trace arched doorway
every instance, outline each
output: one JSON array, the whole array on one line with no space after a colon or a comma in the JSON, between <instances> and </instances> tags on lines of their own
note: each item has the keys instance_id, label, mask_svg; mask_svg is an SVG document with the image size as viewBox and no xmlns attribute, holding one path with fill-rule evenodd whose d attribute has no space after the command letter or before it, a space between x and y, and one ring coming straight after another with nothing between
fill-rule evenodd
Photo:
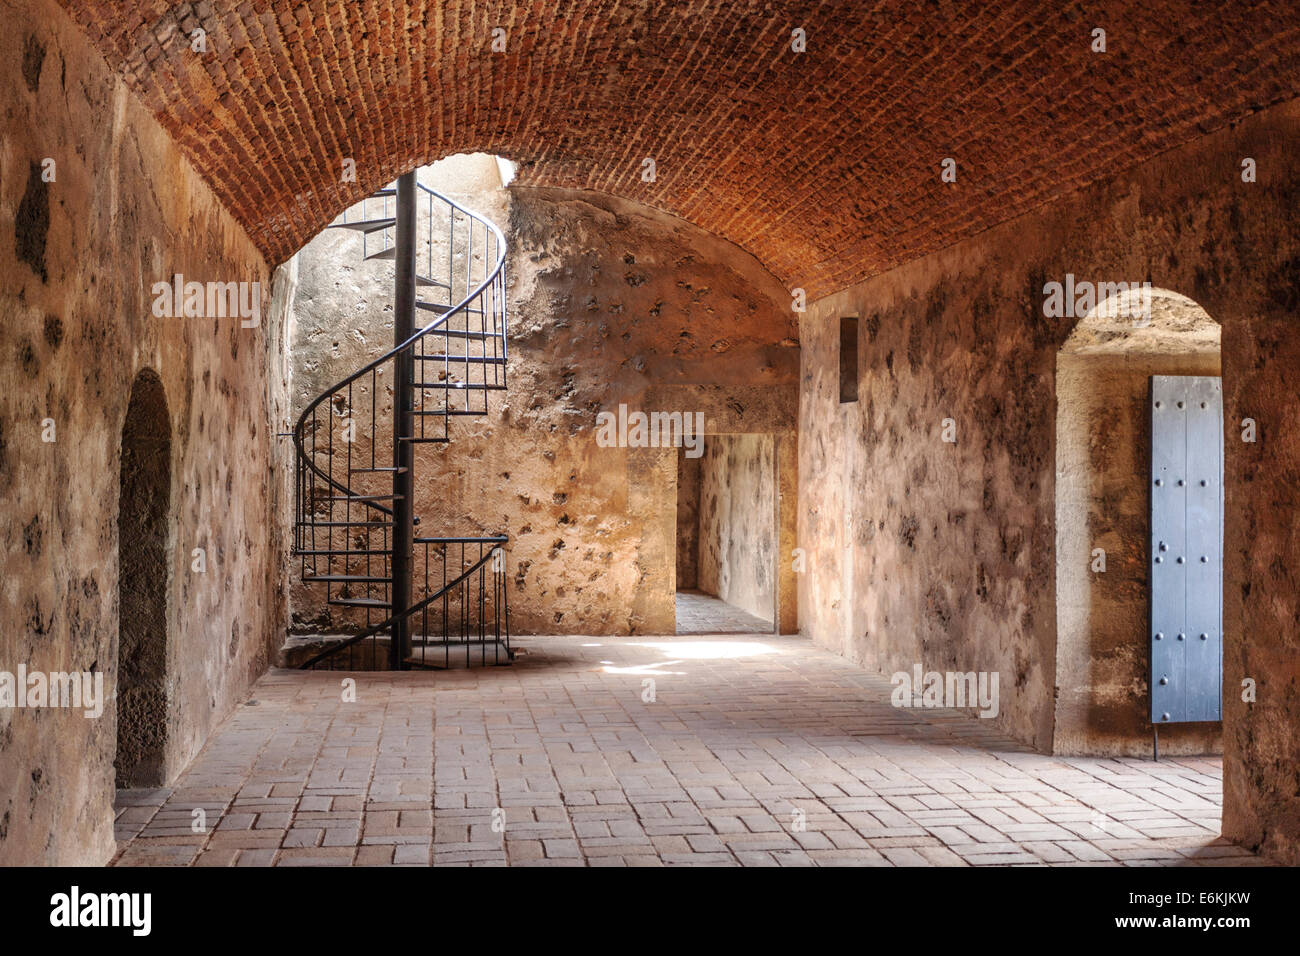
<instances>
[{"instance_id":1,"label":"arched doorway","mask_svg":"<svg viewBox=\"0 0 1300 956\"><path fill-rule=\"evenodd\" d=\"M117 788L158 786L164 783L167 734L167 599L170 571L168 552L171 457L170 423L162 381L154 371L145 368L133 383L121 441L120 491L118 521L119 600L119 631L116 688L117 744L115 763Z\"/></svg>"},{"instance_id":2,"label":"arched doorway","mask_svg":"<svg viewBox=\"0 0 1300 956\"><path fill-rule=\"evenodd\" d=\"M1054 753L1150 756L1152 747L1150 702L1152 565L1149 559L1151 526L1152 389L1168 375L1179 381L1210 381L1213 388L1220 373L1220 327L1195 301L1165 289L1121 293L1100 303L1079 321L1057 358L1056 495L1057 635ZM1218 752L1222 744L1219 723L1199 722L1160 727L1161 753L1201 754Z\"/></svg>"}]
</instances>

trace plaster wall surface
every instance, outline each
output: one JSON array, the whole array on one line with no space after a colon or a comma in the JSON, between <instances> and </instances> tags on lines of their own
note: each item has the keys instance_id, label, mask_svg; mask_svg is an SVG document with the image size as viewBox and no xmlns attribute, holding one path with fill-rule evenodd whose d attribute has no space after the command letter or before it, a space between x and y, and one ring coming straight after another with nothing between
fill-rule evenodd
<instances>
[{"instance_id":1,"label":"plaster wall surface","mask_svg":"<svg viewBox=\"0 0 1300 956\"><path fill-rule=\"evenodd\" d=\"M1041 750L1053 747L1056 681L1055 483L1056 355L1076 322L1044 315L1044 286L1069 274L1092 281L1142 281L1189 296L1220 323L1226 420L1224 834L1292 862L1300 860L1300 798L1293 783L1300 762L1300 532L1291 517L1300 505L1300 445L1286 437L1300 410L1292 380L1300 355L1295 316L1300 309L1300 155L1300 103L1275 107L1016 220L816 302L801 322L799 545L808 552L808 571L799 578L800 621L813 638L874 670L984 670L1000 672L1000 726ZM838 319L859 315L859 402L838 403ZM1238 423L1249 416L1259 425L1255 443L1241 442ZM1242 182L1242 157L1256 159L1259 181ZM1253 704L1236 692L1246 677L1257 683ZM943 442L944 419L953 419L956 442ZM1143 689L1135 688L1132 707L1145 708Z\"/></svg>"},{"instance_id":2,"label":"plaster wall surface","mask_svg":"<svg viewBox=\"0 0 1300 956\"><path fill-rule=\"evenodd\" d=\"M120 445L132 383L144 368L156 372L165 393L171 434L170 505L164 524L167 585L164 779L175 776L266 667L286 612L277 587L286 570L278 544L284 509L268 454L283 393L269 369L278 332L269 308L266 262L147 110L143 109L56 4L1 2L0 57L9 64L0 87L0 309L0 620L0 670L102 672L107 700L101 718L86 718L80 710L0 708L0 864L99 864L112 856L118 637L118 530ZM260 282L262 325L244 329L237 318L156 318L152 285L177 273L192 281ZM193 549L203 548L206 570L193 572ZM42 178L46 158L55 161L50 182ZM55 440L42 440L49 419Z\"/></svg>"}]
</instances>

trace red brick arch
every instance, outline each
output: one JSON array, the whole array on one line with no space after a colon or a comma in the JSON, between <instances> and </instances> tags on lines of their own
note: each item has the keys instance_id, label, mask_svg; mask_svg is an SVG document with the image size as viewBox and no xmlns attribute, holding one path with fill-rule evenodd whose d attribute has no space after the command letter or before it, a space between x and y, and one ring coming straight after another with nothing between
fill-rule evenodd
<instances>
[{"instance_id":1,"label":"red brick arch","mask_svg":"<svg viewBox=\"0 0 1300 956\"><path fill-rule=\"evenodd\" d=\"M815 298L976 232L1297 92L1300 81L1300 8L1293 4L1176 3L1144 0L1078 5L1052 0L983 3L839 0L803 3L713 2L403 0L61 0L67 9L157 117L272 263L288 257L354 199L415 165L457 152L486 149L521 163L520 183L597 189L636 199L676 214L750 250L782 280ZM343 157L356 159L358 183L339 182ZM959 181L941 183L940 162L955 157ZM507 52L491 52L493 26L507 30ZM1091 51L1093 27L1107 30L1107 53ZM793 28L806 30L807 53L791 51ZM207 54L191 51L191 32L206 30ZM643 158L656 159L657 181L641 181Z\"/></svg>"}]
</instances>

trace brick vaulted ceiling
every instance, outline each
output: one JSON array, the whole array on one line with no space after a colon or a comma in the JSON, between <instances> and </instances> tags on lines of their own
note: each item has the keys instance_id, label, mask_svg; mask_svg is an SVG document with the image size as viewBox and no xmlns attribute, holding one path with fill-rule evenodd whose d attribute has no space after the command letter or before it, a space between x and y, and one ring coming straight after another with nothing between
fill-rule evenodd
<instances>
[{"instance_id":1,"label":"brick vaulted ceiling","mask_svg":"<svg viewBox=\"0 0 1300 956\"><path fill-rule=\"evenodd\" d=\"M993 225L1300 91L1300 6L1296 0L1074 3L1060 0L831 0L793 4L760 0L521 0L199 0L62 0L68 11L161 122L272 263L285 260L354 199L410 168L452 153L483 150L509 156L521 164L520 183L604 190L660 207L747 248L782 280L816 298ZM947 156L958 161L958 183L940 183L940 162ZM343 157L355 158L358 183L340 183ZM1094 27L1106 29L1106 54L1090 51ZM506 52L492 52L493 27L506 29ZM790 49L795 27L807 31L806 53ZM207 53L193 52L189 35L206 30ZM641 181L645 156L656 162L655 182Z\"/></svg>"}]
</instances>

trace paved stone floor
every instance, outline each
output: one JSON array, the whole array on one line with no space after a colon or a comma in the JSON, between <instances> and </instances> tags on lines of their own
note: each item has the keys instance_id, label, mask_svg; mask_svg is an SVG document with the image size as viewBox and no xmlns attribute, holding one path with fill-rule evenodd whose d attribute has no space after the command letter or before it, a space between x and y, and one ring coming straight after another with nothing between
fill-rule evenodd
<instances>
[{"instance_id":1,"label":"paved stone floor","mask_svg":"<svg viewBox=\"0 0 1300 956\"><path fill-rule=\"evenodd\" d=\"M413 864L632 865L956 865L1038 864L1191 865L1259 864L1259 858L1217 839L1221 786L1218 758L1149 760L1056 758L1034 754L998 736L987 722L958 712L891 708L888 682L798 638L524 638L527 654L511 667L435 672L355 674L355 702L346 701L343 673L273 670L255 685L253 696L222 725L172 789L120 792L118 864L279 865ZM204 812L205 833L192 832L197 810Z\"/></svg>"},{"instance_id":2,"label":"paved stone floor","mask_svg":"<svg viewBox=\"0 0 1300 956\"><path fill-rule=\"evenodd\" d=\"M774 629L772 623L750 614L716 597L697 591L679 591L676 595L676 631L677 635L759 634L770 635Z\"/></svg>"}]
</instances>

